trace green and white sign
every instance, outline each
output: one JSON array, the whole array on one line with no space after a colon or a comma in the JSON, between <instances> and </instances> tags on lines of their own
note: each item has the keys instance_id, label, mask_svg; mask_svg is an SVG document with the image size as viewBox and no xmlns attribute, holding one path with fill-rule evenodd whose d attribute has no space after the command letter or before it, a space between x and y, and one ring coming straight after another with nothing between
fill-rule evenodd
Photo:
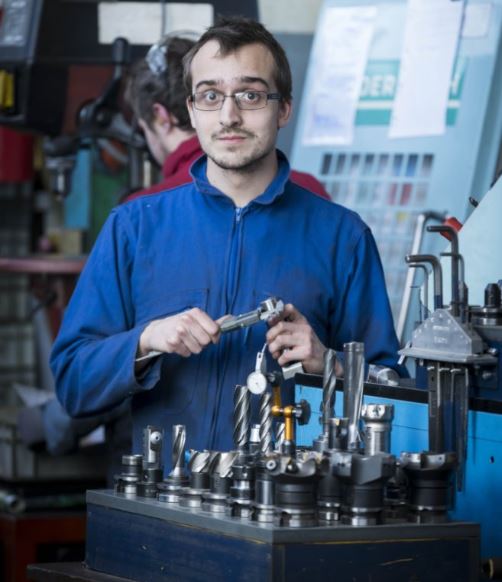
<instances>
[{"instance_id":1,"label":"green and white sign","mask_svg":"<svg viewBox=\"0 0 502 582\"><path fill-rule=\"evenodd\" d=\"M385 126L390 124L394 98L396 93L399 75L400 61L396 60L372 60L368 62L365 73L358 103L355 122L355 126ZM467 58L458 58L453 71L448 104L446 122L449 127L455 125L461 97L467 62Z\"/></svg>"}]
</instances>

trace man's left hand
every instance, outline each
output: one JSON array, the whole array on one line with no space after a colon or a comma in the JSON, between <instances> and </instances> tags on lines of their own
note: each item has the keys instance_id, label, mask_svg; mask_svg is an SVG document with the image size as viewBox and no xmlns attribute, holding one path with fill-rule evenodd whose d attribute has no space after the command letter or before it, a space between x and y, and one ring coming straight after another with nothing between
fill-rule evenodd
<instances>
[{"instance_id":1,"label":"man's left hand","mask_svg":"<svg viewBox=\"0 0 502 582\"><path fill-rule=\"evenodd\" d=\"M277 360L281 368L293 362L301 362L305 371L309 373L322 374L323 370L323 359L326 348L321 342L305 317L291 304L286 304L281 320L273 324L269 330L266 337L269 350L273 358Z\"/></svg>"}]
</instances>

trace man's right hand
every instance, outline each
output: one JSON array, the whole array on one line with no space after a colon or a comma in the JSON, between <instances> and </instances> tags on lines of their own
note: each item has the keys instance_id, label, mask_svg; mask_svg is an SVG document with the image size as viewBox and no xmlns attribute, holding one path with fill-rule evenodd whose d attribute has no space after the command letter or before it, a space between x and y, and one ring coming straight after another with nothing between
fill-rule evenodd
<instances>
[{"instance_id":1,"label":"man's right hand","mask_svg":"<svg viewBox=\"0 0 502 582\"><path fill-rule=\"evenodd\" d=\"M193 354L198 354L211 343L217 343L220 336L220 328L219 323L225 318L223 317L216 321L210 318L208 314L198 308L194 308L176 315L153 321L146 326L139 340L137 358L145 356L150 352L155 351L180 355L184 357L188 357Z\"/></svg>"}]
</instances>

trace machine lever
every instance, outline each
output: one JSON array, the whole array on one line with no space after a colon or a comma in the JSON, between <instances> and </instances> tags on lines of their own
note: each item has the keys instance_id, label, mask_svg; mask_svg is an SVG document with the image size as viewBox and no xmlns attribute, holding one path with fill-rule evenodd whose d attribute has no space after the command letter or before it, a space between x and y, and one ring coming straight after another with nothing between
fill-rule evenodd
<instances>
[{"instance_id":1,"label":"machine lever","mask_svg":"<svg viewBox=\"0 0 502 582\"><path fill-rule=\"evenodd\" d=\"M451 301L452 315L458 318L459 312L459 265L460 259L458 239L458 234L456 229L451 226L443 224L445 225L434 225L426 227L428 232L437 232L448 235L451 241L451 253L447 254L451 257L452 262L451 271L451 287Z\"/></svg>"},{"instance_id":2,"label":"machine lever","mask_svg":"<svg viewBox=\"0 0 502 582\"><path fill-rule=\"evenodd\" d=\"M420 305L420 323L422 323L429 315L428 287L429 272L427 268L424 264L416 263L409 263L409 268L418 269L423 270L424 274L424 281L423 286L424 292L423 309Z\"/></svg>"},{"instance_id":3,"label":"machine lever","mask_svg":"<svg viewBox=\"0 0 502 582\"><path fill-rule=\"evenodd\" d=\"M443 294L442 271L439 260L433 255L406 255L405 259L408 264L425 263L431 264L433 269L434 285L434 310L443 308Z\"/></svg>"}]
</instances>

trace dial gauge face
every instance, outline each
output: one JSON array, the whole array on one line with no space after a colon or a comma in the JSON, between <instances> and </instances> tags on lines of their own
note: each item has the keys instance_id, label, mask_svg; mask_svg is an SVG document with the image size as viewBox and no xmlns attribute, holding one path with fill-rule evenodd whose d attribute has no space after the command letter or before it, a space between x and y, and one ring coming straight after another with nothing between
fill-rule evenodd
<instances>
[{"instance_id":1,"label":"dial gauge face","mask_svg":"<svg viewBox=\"0 0 502 582\"><path fill-rule=\"evenodd\" d=\"M265 376L261 373L255 371L250 374L247 379L247 387L252 394L258 395L262 394L266 390L267 386L267 380Z\"/></svg>"}]
</instances>

